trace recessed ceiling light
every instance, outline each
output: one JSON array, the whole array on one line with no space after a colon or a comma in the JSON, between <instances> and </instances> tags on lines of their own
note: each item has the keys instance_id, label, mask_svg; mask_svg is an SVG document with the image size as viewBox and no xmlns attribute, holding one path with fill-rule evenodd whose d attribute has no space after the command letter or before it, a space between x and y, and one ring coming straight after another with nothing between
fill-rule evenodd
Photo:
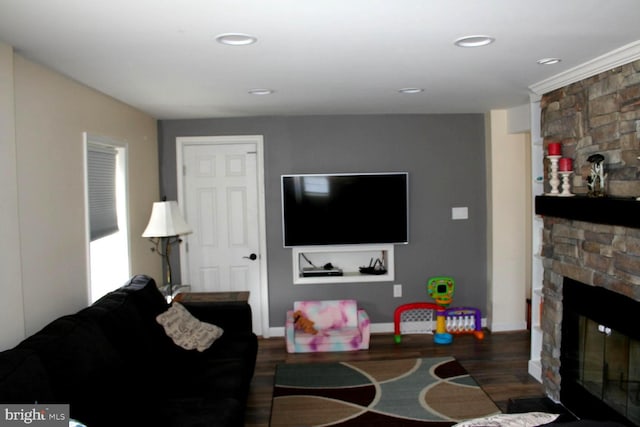
<instances>
[{"instance_id":1,"label":"recessed ceiling light","mask_svg":"<svg viewBox=\"0 0 640 427\"><path fill-rule=\"evenodd\" d=\"M406 94L415 94L420 93L424 91L424 89L420 88L410 87L406 87L408 88L403 88L398 90L399 93Z\"/></svg>"},{"instance_id":2,"label":"recessed ceiling light","mask_svg":"<svg viewBox=\"0 0 640 427\"><path fill-rule=\"evenodd\" d=\"M549 57L551 58L543 58L536 61L538 64L543 65L552 65L561 62L561 59L557 58L553 58Z\"/></svg>"},{"instance_id":3,"label":"recessed ceiling light","mask_svg":"<svg viewBox=\"0 0 640 427\"><path fill-rule=\"evenodd\" d=\"M459 47L471 48L474 47L480 47L488 45L494 42L495 38L489 36L483 35L473 35L471 36L465 36L455 40L454 44Z\"/></svg>"},{"instance_id":4,"label":"recessed ceiling light","mask_svg":"<svg viewBox=\"0 0 640 427\"><path fill-rule=\"evenodd\" d=\"M257 96L265 95L269 95L274 93L274 90L270 89L262 88L257 88L255 89L250 89L248 92L249 94L254 95L259 95Z\"/></svg>"},{"instance_id":5,"label":"recessed ceiling light","mask_svg":"<svg viewBox=\"0 0 640 427\"><path fill-rule=\"evenodd\" d=\"M236 46L241 46L253 44L257 41L256 37L247 34L239 33L227 33L216 36L216 41L222 44Z\"/></svg>"}]
</instances>

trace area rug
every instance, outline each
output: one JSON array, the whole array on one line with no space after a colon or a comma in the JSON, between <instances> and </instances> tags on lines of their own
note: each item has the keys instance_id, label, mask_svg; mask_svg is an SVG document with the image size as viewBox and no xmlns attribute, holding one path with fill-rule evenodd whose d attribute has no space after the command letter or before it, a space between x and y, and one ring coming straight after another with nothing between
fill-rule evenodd
<instances>
[{"instance_id":1,"label":"area rug","mask_svg":"<svg viewBox=\"0 0 640 427\"><path fill-rule=\"evenodd\" d=\"M450 426L460 421L500 413L499 409L460 364L452 357L403 359L333 363L283 364L277 365L273 397L270 427L299 426L426 426L439 427Z\"/></svg>"}]
</instances>

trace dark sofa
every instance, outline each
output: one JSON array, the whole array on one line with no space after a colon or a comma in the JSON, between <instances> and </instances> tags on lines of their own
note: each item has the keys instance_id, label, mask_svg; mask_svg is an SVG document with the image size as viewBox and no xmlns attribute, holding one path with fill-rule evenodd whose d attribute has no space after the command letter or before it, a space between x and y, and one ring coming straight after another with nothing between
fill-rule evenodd
<instances>
[{"instance_id":1,"label":"dark sofa","mask_svg":"<svg viewBox=\"0 0 640 427\"><path fill-rule=\"evenodd\" d=\"M185 350L173 343L155 317L169 307L152 278L138 274L124 286L110 293L78 313L57 319L12 349L0 353L0 403L70 403L71 417L91 427L112 426L156 426L187 427L244 426L244 412L257 355L257 338L252 330L250 305L239 302L226 302L184 305L199 320L212 323L224 329L224 334L205 351Z\"/></svg>"}]
</instances>

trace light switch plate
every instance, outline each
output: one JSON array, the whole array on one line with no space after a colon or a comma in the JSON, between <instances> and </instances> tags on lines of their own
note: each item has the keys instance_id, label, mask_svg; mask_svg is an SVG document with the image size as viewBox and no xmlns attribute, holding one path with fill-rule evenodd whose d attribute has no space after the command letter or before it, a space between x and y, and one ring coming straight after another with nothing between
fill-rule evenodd
<instances>
[{"instance_id":1,"label":"light switch plate","mask_svg":"<svg viewBox=\"0 0 640 427\"><path fill-rule=\"evenodd\" d=\"M451 211L451 216L452 220L461 220L468 219L468 207L453 207Z\"/></svg>"},{"instance_id":2,"label":"light switch plate","mask_svg":"<svg viewBox=\"0 0 640 427\"><path fill-rule=\"evenodd\" d=\"M402 297L402 285L400 284L394 284L393 291L393 296L397 298Z\"/></svg>"}]
</instances>

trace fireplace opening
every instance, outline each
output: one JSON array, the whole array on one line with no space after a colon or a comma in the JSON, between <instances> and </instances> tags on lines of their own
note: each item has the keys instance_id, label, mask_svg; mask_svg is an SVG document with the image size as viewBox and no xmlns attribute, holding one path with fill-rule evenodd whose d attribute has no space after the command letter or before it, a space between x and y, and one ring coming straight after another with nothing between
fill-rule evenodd
<instances>
[{"instance_id":1,"label":"fireplace opening","mask_svg":"<svg viewBox=\"0 0 640 427\"><path fill-rule=\"evenodd\" d=\"M565 277L563 283L563 308L560 377L561 375L560 398L564 406L580 418L615 421L631 426L640 426L640 327L640 302L604 288L587 285Z\"/></svg>"}]
</instances>

